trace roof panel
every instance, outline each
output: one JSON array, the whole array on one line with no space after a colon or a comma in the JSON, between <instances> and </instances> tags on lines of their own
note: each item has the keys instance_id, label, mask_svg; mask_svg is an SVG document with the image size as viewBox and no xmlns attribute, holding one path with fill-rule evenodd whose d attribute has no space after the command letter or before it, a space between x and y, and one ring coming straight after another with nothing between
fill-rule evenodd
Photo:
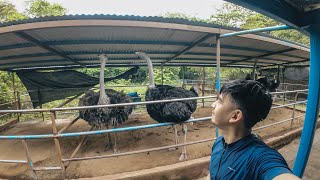
<instances>
[{"instance_id":1,"label":"roof panel","mask_svg":"<svg viewBox=\"0 0 320 180\"><path fill-rule=\"evenodd\" d=\"M19 48L15 49L5 50L0 51L0 58L3 57L17 55L22 55L20 54L25 55L31 54L44 53L48 53L50 52L40 47L28 47L26 48Z\"/></svg>"},{"instance_id":2,"label":"roof panel","mask_svg":"<svg viewBox=\"0 0 320 180\"><path fill-rule=\"evenodd\" d=\"M142 40L155 41L160 41L164 40L171 41L192 41L200 36L202 36L206 33L197 32L183 31L171 29L159 29L151 28L129 27L100 27L95 26L91 27L61 27L46 29L39 29L24 31L29 35L41 41L48 41L71 40L107 40L121 40L125 41L130 40L134 41L135 40L144 41Z\"/></svg>"},{"instance_id":3,"label":"roof panel","mask_svg":"<svg viewBox=\"0 0 320 180\"><path fill-rule=\"evenodd\" d=\"M70 58L85 64L97 65L99 62L97 55L101 53L107 53L109 60L109 65L114 65L118 64L131 66L134 63L143 64L144 62L135 55L135 51L144 51L150 56L154 63L162 63L168 61L168 65L176 63L192 65L207 64L215 64L216 55L215 38L215 34L220 32L225 33L238 29L220 26L206 23L175 19L150 17L129 17L101 15L102 16L73 16L51 17L23 21L6 24L0 25L0 69L9 69L23 67L48 67L52 66L77 65L72 61L66 59ZM292 62L303 59L308 59L309 53L309 49L303 46L274 38L262 34L257 35L243 35L225 38L221 38L221 63L227 64L237 62L236 65L253 65L252 58L258 57L260 60L257 65L263 65L275 63L283 63ZM285 49L299 49L275 55L274 52ZM17 31L27 34L24 39L15 35ZM28 42L27 38L33 42Z\"/></svg>"},{"instance_id":4,"label":"roof panel","mask_svg":"<svg viewBox=\"0 0 320 180\"><path fill-rule=\"evenodd\" d=\"M160 52L166 51L167 52L176 52L184 48L184 46L164 45L150 45L130 44L125 44L127 45L121 44L89 44L85 45L59 45L51 46L54 48L61 51L75 52L88 51L97 53L102 52L110 53L115 52L125 52L131 51L129 52L143 51L141 50L148 52L148 51L153 52L155 51Z\"/></svg>"},{"instance_id":5,"label":"roof panel","mask_svg":"<svg viewBox=\"0 0 320 180\"><path fill-rule=\"evenodd\" d=\"M5 46L6 44L6 46L10 45L19 44L27 43L29 42L19 37L14 34L0 34L0 40L1 38L0 45L1 46Z\"/></svg>"}]
</instances>

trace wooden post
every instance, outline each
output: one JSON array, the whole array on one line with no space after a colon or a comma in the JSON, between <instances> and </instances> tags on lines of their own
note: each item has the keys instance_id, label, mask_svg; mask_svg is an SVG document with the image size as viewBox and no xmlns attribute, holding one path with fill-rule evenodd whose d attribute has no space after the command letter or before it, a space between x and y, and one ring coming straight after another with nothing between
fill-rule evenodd
<instances>
[{"instance_id":1,"label":"wooden post","mask_svg":"<svg viewBox=\"0 0 320 180\"><path fill-rule=\"evenodd\" d=\"M15 82L15 77L14 72L10 73L12 74L12 87L13 93L14 107L17 111L18 108L17 95L17 94ZM17 120L19 120L19 113L16 113L17 116Z\"/></svg>"},{"instance_id":2,"label":"wooden post","mask_svg":"<svg viewBox=\"0 0 320 180\"><path fill-rule=\"evenodd\" d=\"M31 176L32 174L33 179L38 179L37 175L36 174L34 169L33 164L30 153L28 148L27 143L25 139L24 140L23 138L22 143L24 147L27 159L28 164L31 171Z\"/></svg>"},{"instance_id":3,"label":"wooden post","mask_svg":"<svg viewBox=\"0 0 320 180\"><path fill-rule=\"evenodd\" d=\"M185 88L186 88L185 81L185 66L183 66L182 69L183 74L183 78L182 87Z\"/></svg>"},{"instance_id":4,"label":"wooden post","mask_svg":"<svg viewBox=\"0 0 320 180\"><path fill-rule=\"evenodd\" d=\"M75 150L74 150L72 154L69 158L70 159L72 159L76 154L79 150L86 140L88 136L89 135L83 137L78 145ZM66 169L69 165L71 161L69 161L65 163L65 167ZM94 127L92 127L88 130L91 131L92 131Z\"/></svg>"},{"instance_id":5,"label":"wooden post","mask_svg":"<svg viewBox=\"0 0 320 180\"><path fill-rule=\"evenodd\" d=\"M58 138L54 138L55 148L59 159L61 170L62 168L63 177L65 177L65 167L62 160L63 158L62 156L60 144ZM55 121L56 117L56 113L55 111L51 111L50 113L51 115L52 125L53 133L54 135L58 134L57 131L56 123Z\"/></svg>"},{"instance_id":6,"label":"wooden post","mask_svg":"<svg viewBox=\"0 0 320 180\"><path fill-rule=\"evenodd\" d=\"M284 92L283 100L283 104L285 104L286 100L286 93L285 94ZM287 90L287 84L284 84L284 91L286 92Z\"/></svg>"},{"instance_id":7,"label":"wooden post","mask_svg":"<svg viewBox=\"0 0 320 180\"><path fill-rule=\"evenodd\" d=\"M17 110L21 109L21 105L20 92L15 93L17 94ZM21 113L16 114L18 115L17 120L19 121L21 114Z\"/></svg>"},{"instance_id":8,"label":"wooden post","mask_svg":"<svg viewBox=\"0 0 320 180\"><path fill-rule=\"evenodd\" d=\"M292 118L290 126L290 129L292 129L293 122L295 117L295 112L296 106L295 108L296 104L293 105L293 106ZM297 99L299 94L300 93L296 92L294 101L295 104L297 102ZM300 126L300 123L299 124Z\"/></svg>"},{"instance_id":9,"label":"wooden post","mask_svg":"<svg viewBox=\"0 0 320 180\"><path fill-rule=\"evenodd\" d=\"M202 96L205 96L205 75L206 77L205 71L205 67L203 67L203 77L202 90ZM205 104L204 103L204 99L202 99L202 106L203 108Z\"/></svg>"}]
</instances>

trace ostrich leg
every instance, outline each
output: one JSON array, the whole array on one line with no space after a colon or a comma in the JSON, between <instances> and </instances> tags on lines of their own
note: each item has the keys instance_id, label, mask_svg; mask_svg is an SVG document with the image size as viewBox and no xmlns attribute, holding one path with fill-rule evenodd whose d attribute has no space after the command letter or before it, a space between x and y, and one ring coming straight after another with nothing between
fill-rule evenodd
<instances>
[{"instance_id":1,"label":"ostrich leg","mask_svg":"<svg viewBox=\"0 0 320 180\"><path fill-rule=\"evenodd\" d=\"M174 128L175 138L175 143L176 145L179 144L178 133L177 134L177 129L176 125L172 125L173 130ZM169 148L169 151L173 151L178 149L178 147L172 147L174 148Z\"/></svg>"},{"instance_id":2,"label":"ostrich leg","mask_svg":"<svg viewBox=\"0 0 320 180\"><path fill-rule=\"evenodd\" d=\"M187 126L184 122L182 125L182 132L184 136L184 144L188 143L187 142ZM181 155L179 159L181 161L187 160L187 158L186 145L184 145L182 151Z\"/></svg>"},{"instance_id":3,"label":"ostrich leg","mask_svg":"<svg viewBox=\"0 0 320 180\"><path fill-rule=\"evenodd\" d=\"M111 137L111 133L107 133L108 139L108 144L106 144L105 149L105 151L107 151L112 148L113 144L112 143ZM109 129L109 125L107 125L107 129Z\"/></svg>"},{"instance_id":4,"label":"ostrich leg","mask_svg":"<svg viewBox=\"0 0 320 180\"><path fill-rule=\"evenodd\" d=\"M117 134L115 131L113 134L114 138L114 142L113 153L116 154L120 153L120 152L117 147ZM116 128L117 128L117 125L113 126Z\"/></svg>"}]
</instances>

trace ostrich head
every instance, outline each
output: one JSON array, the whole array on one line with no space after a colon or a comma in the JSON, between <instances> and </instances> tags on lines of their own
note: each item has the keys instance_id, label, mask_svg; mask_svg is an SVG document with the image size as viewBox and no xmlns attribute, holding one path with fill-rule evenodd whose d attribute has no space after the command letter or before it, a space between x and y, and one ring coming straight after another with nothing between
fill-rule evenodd
<instances>
[{"instance_id":1,"label":"ostrich head","mask_svg":"<svg viewBox=\"0 0 320 180\"><path fill-rule=\"evenodd\" d=\"M149 88L155 88L154 78L153 67L152 63L149 57L143 52L136 52L136 55L139 56L139 57L147 62L149 74Z\"/></svg>"},{"instance_id":2,"label":"ostrich head","mask_svg":"<svg viewBox=\"0 0 320 180\"><path fill-rule=\"evenodd\" d=\"M101 61L100 74L100 94L99 98L98 105L103 105L110 104L110 99L106 94L104 86L104 71L106 63L107 58L105 54L101 54L100 56L99 54L100 63Z\"/></svg>"},{"instance_id":3,"label":"ostrich head","mask_svg":"<svg viewBox=\"0 0 320 180\"><path fill-rule=\"evenodd\" d=\"M191 89L190 87L190 91L192 91L196 96L200 96L199 95L202 91L202 86L203 84L199 82L199 83L192 85Z\"/></svg>"}]
</instances>

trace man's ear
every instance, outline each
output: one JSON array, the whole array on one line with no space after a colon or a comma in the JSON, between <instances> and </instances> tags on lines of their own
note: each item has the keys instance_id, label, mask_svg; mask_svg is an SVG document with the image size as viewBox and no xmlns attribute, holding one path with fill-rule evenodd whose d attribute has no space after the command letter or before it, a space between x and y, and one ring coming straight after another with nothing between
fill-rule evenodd
<instances>
[{"instance_id":1,"label":"man's ear","mask_svg":"<svg viewBox=\"0 0 320 180\"><path fill-rule=\"evenodd\" d=\"M237 109L233 111L232 114L231 119L228 121L231 123L235 123L239 122L243 120L243 114L241 110Z\"/></svg>"}]
</instances>

